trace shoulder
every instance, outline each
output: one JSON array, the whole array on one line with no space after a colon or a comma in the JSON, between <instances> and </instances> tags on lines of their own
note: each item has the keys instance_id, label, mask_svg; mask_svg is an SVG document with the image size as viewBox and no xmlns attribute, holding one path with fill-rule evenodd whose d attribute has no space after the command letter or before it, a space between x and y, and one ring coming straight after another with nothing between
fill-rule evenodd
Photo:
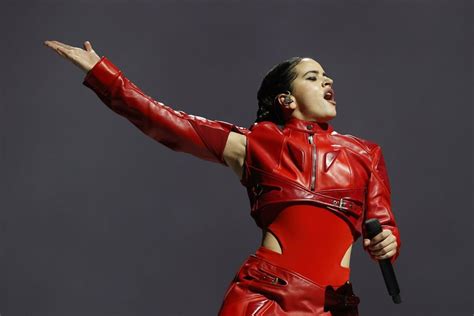
<instances>
[{"instance_id":1,"label":"shoulder","mask_svg":"<svg viewBox=\"0 0 474 316\"><path fill-rule=\"evenodd\" d=\"M366 139L350 134L342 134L334 130L331 134L335 140L341 142L346 146L352 147L356 147L370 155L373 155L376 151L380 149L380 145L375 142L371 140Z\"/></svg>"},{"instance_id":2,"label":"shoulder","mask_svg":"<svg viewBox=\"0 0 474 316\"><path fill-rule=\"evenodd\" d=\"M258 122L255 122L251 125L249 129L252 130L264 128L278 128L276 124L274 122L268 121L262 121Z\"/></svg>"},{"instance_id":3,"label":"shoulder","mask_svg":"<svg viewBox=\"0 0 474 316\"><path fill-rule=\"evenodd\" d=\"M258 133L276 132L280 132L281 134L281 129L278 125L273 122L269 121L262 121L260 122L256 122L252 124L249 128L252 134L253 133L260 134Z\"/></svg>"}]
</instances>

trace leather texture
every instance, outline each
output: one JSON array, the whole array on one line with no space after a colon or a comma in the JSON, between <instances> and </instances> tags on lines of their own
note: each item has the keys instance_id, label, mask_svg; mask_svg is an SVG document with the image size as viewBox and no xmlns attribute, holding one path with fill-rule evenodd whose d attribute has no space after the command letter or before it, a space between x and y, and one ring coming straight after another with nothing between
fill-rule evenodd
<instances>
[{"instance_id":1,"label":"leather texture","mask_svg":"<svg viewBox=\"0 0 474 316\"><path fill-rule=\"evenodd\" d=\"M353 293L352 285L349 281L335 288L331 286L322 286L293 271L287 270L257 256L251 254L240 268L228 288L218 314L220 316L231 316L270 315L274 316L287 315L302 316L306 315L335 316L357 316L360 299Z\"/></svg>"},{"instance_id":2,"label":"leather texture","mask_svg":"<svg viewBox=\"0 0 474 316\"><path fill-rule=\"evenodd\" d=\"M268 225L273 204L312 203L324 207L346 221L351 229L355 241L366 233L362 223L369 218L378 218L383 229L390 229L397 239L397 253L390 258L392 263L397 259L401 245L399 231L391 207L391 192L389 180L381 147L375 143L350 135L337 133L329 123L318 123L291 118L284 126L278 126L271 122L263 122L255 123L247 134L247 146L244 173L241 183L246 186L251 206L251 214L258 226L263 228Z\"/></svg>"},{"instance_id":3,"label":"leather texture","mask_svg":"<svg viewBox=\"0 0 474 316\"><path fill-rule=\"evenodd\" d=\"M266 211L270 206L285 203L312 203L325 208L345 220L351 229L355 241L360 235L365 236L363 221L369 218L378 218L383 228L390 229L397 239L398 247L396 256L391 257L392 264L397 259L401 244L399 232L391 207L391 194L389 180L381 147L375 143L350 135L337 133L330 124L305 121L293 118L286 122L285 126L278 126L271 122L255 123L248 129L222 121L212 120L175 110L143 93L138 87L126 78L120 70L105 56L89 71L84 79L83 84L94 91L103 102L113 111L126 118L144 133L172 150L188 153L202 159L226 165L222 155L228 136L231 131L246 135L247 145L243 177L241 183L247 188L251 209L251 215L259 227L263 227L267 224Z\"/></svg>"},{"instance_id":4,"label":"leather texture","mask_svg":"<svg viewBox=\"0 0 474 316\"><path fill-rule=\"evenodd\" d=\"M142 91L132 82L124 76L120 69L103 55L98 63L87 73L82 84L93 90L102 101L114 112L126 118L144 133L162 144L175 151L188 153L202 159L226 165L222 155L230 131L241 132L237 126L223 121L211 120L172 109L164 104L153 99ZM245 128L239 128L245 131Z\"/></svg>"}]
</instances>

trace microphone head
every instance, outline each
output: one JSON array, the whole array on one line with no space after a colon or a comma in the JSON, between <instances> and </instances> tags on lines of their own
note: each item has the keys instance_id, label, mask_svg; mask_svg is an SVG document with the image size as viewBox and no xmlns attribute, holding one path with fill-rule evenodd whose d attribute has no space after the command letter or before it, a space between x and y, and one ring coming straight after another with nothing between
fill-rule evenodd
<instances>
[{"instance_id":1,"label":"microphone head","mask_svg":"<svg viewBox=\"0 0 474 316\"><path fill-rule=\"evenodd\" d=\"M378 234L382 232L382 228L380 223L378 219L376 218L372 218L365 221L365 227L367 235L367 238L371 239L377 235Z\"/></svg>"},{"instance_id":2,"label":"microphone head","mask_svg":"<svg viewBox=\"0 0 474 316\"><path fill-rule=\"evenodd\" d=\"M392 296L392 299L395 304L400 304L401 302L401 298L399 294L396 294Z\"/></svg>"}]
</instances>

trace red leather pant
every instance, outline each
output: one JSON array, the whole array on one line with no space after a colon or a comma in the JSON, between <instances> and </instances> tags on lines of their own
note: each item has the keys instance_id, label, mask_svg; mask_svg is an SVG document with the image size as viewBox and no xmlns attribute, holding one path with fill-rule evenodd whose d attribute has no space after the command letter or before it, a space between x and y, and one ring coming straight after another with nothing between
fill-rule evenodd
<instances>
[{"instance_id":1,"label":"red leather pant","mask_svg":"<svg viewBox=\"0 0 474 316\"><path fill-rule=\"evenodd\" d=\"M358 316L358 308L359 298L352 293L352 284L348 281L341 286L335 288L331 286L321 286L295 272L279 267L264 259L252 254L247 259L240 268L226 291L223 303L219 311L219 316L230 316L289 315L354 316Z\"/></svg>"}]
</instances>

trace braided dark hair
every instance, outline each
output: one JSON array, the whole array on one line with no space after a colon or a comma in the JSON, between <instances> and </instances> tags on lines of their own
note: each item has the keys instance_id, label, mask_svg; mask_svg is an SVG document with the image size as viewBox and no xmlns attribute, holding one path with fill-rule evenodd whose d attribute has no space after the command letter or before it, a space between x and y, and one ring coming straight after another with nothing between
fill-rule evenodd
<instances>
[{"instance_id":1,"label":"braided dark hair","mask_svg":"<svg viewBox=\"0 0 474 316\"><path fill-rule=\"evenodd\" d=\"M294 69L299 62L304 58L300 57L292 57L272 67L265 76L257 93L258 104L258 108L256 122L265 121L270 121L280 125L284 125L284 120L283 113L276 99L276 96L281 93L292 92L292 81L296 78L297 74Z\"/></svg>"}]
</instances>

